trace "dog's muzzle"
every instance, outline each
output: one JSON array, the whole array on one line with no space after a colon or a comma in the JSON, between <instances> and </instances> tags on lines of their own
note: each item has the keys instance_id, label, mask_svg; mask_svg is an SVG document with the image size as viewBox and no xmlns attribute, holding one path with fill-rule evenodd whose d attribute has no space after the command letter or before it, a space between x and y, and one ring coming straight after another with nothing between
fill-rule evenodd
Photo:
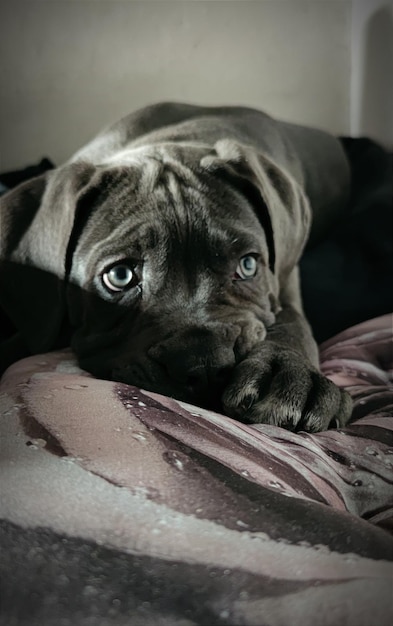
<instances>
[{"instance_id":1,"label":"dog's muzzle","mask_svg":"<svg viewBox=\"0 0 393 626\"><path fill-rule=\"evenodd\" d=\"M196 329L189 329L176 334L152 347L148 352L149 357L162 367L167 378L177 386L181 386L188 396L198 398L204 398L208 396L210 391L222 388L226 383L236 361L234 347L237 336L235 329L223 326L220 333L206 328Z\"/></svg>"},{"instance_id":2,"label":"dog's muzzle","mask_svg":"<svg viewBox=\"0 0 393 626\"><path fill-rule=\"evenodd\" d=\"M155 391L192 403L211 408L220 409L220 399L225 388L228 384L235 366L255 342L265 338L265 327L260 321L251 325L231 324L215 322L202 327L194 326L180 329L144 349L139 344L138 353L133 352L130 362L126 366L113 369L113 379Z\"/></svg>"}]
</instances>

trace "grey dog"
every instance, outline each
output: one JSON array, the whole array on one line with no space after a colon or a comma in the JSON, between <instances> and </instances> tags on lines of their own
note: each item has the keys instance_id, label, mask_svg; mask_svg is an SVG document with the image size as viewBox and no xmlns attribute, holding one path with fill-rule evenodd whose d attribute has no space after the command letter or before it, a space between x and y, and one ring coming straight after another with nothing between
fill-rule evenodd
<instances>
[{"instance_id":1,"label":"grey dog","mask_svg":"<svg viewBox=\"0 0 393 626\"><path fill-rule=\"evenodd\" d=\"M163 103L140 109L105 130L64 165L17 187L3 196L1 210L1 305L14 332L2 346L4 366L24 354L47 351L70 342L82 367L96 375L153 390L197 405L213 408L247 423L268 423L296 430L317 431L346 423L351 413L351 398L319 372L317 347L302 309L297 264L307 241L317 241L336 219L348 201L350 170L339 141L325 132L277 121L260 111L242 107L204 107L175 103Z\"/></svg>"}]
</instances>

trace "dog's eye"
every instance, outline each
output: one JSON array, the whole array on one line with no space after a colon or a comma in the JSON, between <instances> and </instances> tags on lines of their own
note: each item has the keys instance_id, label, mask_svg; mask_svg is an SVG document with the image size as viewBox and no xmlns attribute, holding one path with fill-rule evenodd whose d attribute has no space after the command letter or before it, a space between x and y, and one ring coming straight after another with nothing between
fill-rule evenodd
<instances>
[{"instance_id":1,"label":"dog's eye","mask_svg":"<svg viewBox=\"0 0 393 626\"><path fill-rule=\"evenodd\" d=\"M119 292L124 290L134 285L135 283L136 275L132 268L126 264L122 263L113 266L101 276L104 284L109 290Z\"/></svg>"},{"instance_id":2,"label":"dog's eye","mask_svg":"<svg viewBox=\"0 0 393 626\"><path fill-rule=\"evenodd\" d=\"M234 280L245 280L254 277L256 273L257 269L257 261L254 255L246 255L240 259L239 263L234 276Z\"/></svg>"}]
</instances>

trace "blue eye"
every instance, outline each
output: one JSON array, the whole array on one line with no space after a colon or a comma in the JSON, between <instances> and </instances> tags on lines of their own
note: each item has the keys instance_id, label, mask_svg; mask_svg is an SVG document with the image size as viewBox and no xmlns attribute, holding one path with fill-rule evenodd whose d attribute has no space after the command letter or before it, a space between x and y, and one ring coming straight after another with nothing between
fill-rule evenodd
<instances>
[{"instance_id":1,"label":"blue eye","mask_svg":"<svg viewBox=\"0 0 393 626\"><path fill-rule=\"evenodd\" d=\"M128 264L121 263L112 267L102 275L102 279L104 284L109 290L113 291L118 292L122 291L135 284L136 275L132 268Z\"/></svg>"},{"instance_id":2,"label":"blue eye","mask_svg":"<svg viewBox=\"0 0 393 626\"><path fill-rule=\"evenodd\" d=\"M237 280L245 280L254 277L256 273L257 269L257 259L252 255L246 255L240 259L239 263L236 270L235 277L233 277Z\"/></svg>"}]
</instances>

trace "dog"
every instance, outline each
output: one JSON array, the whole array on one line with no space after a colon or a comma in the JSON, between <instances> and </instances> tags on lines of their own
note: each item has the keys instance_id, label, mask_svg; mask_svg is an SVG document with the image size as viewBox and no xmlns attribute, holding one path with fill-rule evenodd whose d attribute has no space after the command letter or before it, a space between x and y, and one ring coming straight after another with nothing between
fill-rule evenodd
<instances>
[{"instance_id":1,"label":"dog","mask_svg":"<svg viewBox=\"0 0 393 626\"><path fill-rule=\"evenodd\" d=\"M177 103L160 103L137 110L105 130L61 166L12 189L1 200L0 302L9 337L2 344L3 368L23 355L43 352L70 344L82 367L94 375L137 386L220 412L246 423L263 423L311 432L346 425L351 413L351 398L319 372L317 346L303 311L300 293L298 263L307 242L317 243L345 210L350 188L349 165L339 140L325 132L276 120L261 111L245 107L207 107Z\"/></svg>"}]
</instances>

